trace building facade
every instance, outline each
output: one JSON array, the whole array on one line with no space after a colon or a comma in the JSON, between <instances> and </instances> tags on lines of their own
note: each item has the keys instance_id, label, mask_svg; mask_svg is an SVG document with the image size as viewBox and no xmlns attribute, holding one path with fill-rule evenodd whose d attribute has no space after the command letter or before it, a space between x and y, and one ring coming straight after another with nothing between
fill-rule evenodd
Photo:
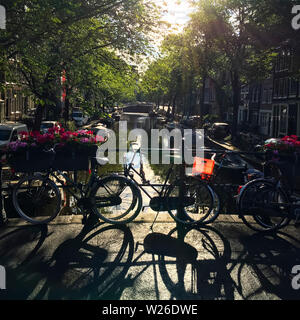
<instances>
[{"instance_id":1,"label":"building facade","mask_svg":"<svg viewBox=\"0 0 300 320\"><path fill-rule=\"evenodd\" d=\"M282 137L288 135L295 135L300 136L300 80L297 74L294 62L296 58L289 47L278 49L278 55L274 67L272 77L264 80L259 83L253 83L242 87L241 94L241 104L239 108L239 114L238 121L240 125L245 123L252 128L254 132L266 137Z\"/></svg>"},{"instance_id":2,"label":"building facade","mask_svg":"<svg viewBox=\"0 0 300 320\"><path fill-rule=\"evenodd\" d=\"M26 95L24 92L24 88L16 83L11 83L6 81L5 73L0 70L0 122L12 121L16 122L22 120L25 115L35 108L34 102L31 96Z\"/></svg>"},{"instance_id":3,"label":"building facade","mask_svg":"<svg viewBox=\"0 0 300 320\"><path fill-rule=\"evenodd\" d=\"M296 135L300 136L300 83L299 78L294 76L295 73L294 62L295 57L291 49L287 48L280 50L274 68L273 87L272 119L271 133L273 137L279 137L287 135Z\"/></svg>"}]
</instances>

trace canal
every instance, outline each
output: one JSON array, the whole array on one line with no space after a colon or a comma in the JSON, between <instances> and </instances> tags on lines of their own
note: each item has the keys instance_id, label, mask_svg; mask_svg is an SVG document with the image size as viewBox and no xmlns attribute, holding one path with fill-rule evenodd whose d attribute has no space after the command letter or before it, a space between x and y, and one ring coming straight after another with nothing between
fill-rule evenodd
<instances>
[{"instance_id":1,"label":"canal","mask_svg":"<svg viewBox=\"0 0 300 320\"><path fill-rule=\"evenodd\" d=\"M237 154L232 154L226 163L218 173L217 177L215 178L214 183L218 184L217 188L222 198L225 213L233 213L236 209L234 196L237 194L238 186L243 185L244 183L244 174L245 168L251 168L253 167ZM135 154L135 168L139 171L141 162L142 164L146 179L153 184L160 184L165 182L167 172L172 164L162 164L163 162L156 164L151 163L150 155L142 152L141 154ZM128 131L135 129L142 129L146 131L149 137L152 129L165 129L167 128L166 124L162 125L159 123L155 117L150 117L146 114L132 113L125 113L120 120L127 122ZM174 165L170 179L170 183L180 176L181 165ZM205 149L222 150L222 149L208 140L204 138L204 145ZM134 153L131 149L127 154L127 160L130 162L134 155ZM149 201L149 197L143 194L143 202L147 205ZM150 188L147 188L151 197L158 195ZM139 183L143 183L136 174L135 178ZM223 188L224 184L233 185L230 187ZM206 157L210 157L212 155L204 153ZM170 125L169 130L171 131L174 127ZM160 159L163 161L164 154L162 154ZM218 169L218 163L216 160L216 169ZM114 125L118 128L118 122ZM190 165L190 172L192 168Z\"/></svg>"},{"instance_id":2,"label":"canal","mask_svg":"<svg viewBox=\"0 0 300 320\"><path fill-rule=\"evenodd\" d=\"M169 131L173 130L174 126L173 125L169 126L165 124L160 124L156 117L151 117L147 114L141 113L124 113L120 120L122 121L126 121L127 123L128 132L134 129L142 129L146 131L150 138L152 128L153 129L164 129L169 128ZM242 176L245 166L248 168L252 168L252 165L236 154L232 154L226 164L222 170L219 174L219 182L226 183L243 184ZM142 161L145 165L148 170L147 174L151 177L160 180L164 177L164 173L167 172L169 166L161 164L150 164L150 155L146 154L147 155L142 155ZM207 139L204 139L204 147L207 149L222 150L220 147L212 143ZM118 129L118 122L116 122L114 126L114 130L117 131ZM164 154L160 158L161 162L159 163L164 163L162 158ZM137 136L138 143L140 143L139 139ZM165 137L165 139L169 139L169 137ZM177 156L174 154L173 158ZM177 173L175 171L175 176ZM130 156L127 158L130 159Z\"/></svg>"}]
</instances>

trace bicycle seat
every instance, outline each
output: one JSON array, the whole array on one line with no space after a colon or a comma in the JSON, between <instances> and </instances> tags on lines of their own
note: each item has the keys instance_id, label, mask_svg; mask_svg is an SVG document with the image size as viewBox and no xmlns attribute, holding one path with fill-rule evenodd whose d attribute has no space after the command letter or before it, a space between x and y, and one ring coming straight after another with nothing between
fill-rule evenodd
<instances>
[{"instance_id":1,"label":"bicycle seat","mask_svg":"<svg viewBox=\"0 0 300 320\"><path fill-rule=\"evenodd\" d=\"M97 157L95 158L97 162L99 165L103 165L103 166L109 163L109 159L105 157Z\"/></svg>"}]
</instances>

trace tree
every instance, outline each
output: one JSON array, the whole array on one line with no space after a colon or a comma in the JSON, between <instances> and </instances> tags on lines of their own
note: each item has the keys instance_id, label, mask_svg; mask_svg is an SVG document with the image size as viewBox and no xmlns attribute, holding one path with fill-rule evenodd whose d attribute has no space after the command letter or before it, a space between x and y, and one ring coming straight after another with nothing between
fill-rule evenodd
<instances>
[{"instance_id":1,"label":"tree","mask_svg":"<svg viewBox=\"0 0 300 320\"><path fill-rule=\"evenodd\" d=\"M71 70L77 70L79 61L88 63L89 59L85 60L81 57L97 55L101 59L101 53L106 56L105 49L127 54L146 52L148 47L146 33L150 31L154 25L155 7L150 0L97 0L86 2L75 0L15 0L3 2L7 9L8 20L7 25L7 31L0 34L0 47L4 53L2 61L6 62L6 67L11 68L10 79L16 79L16 70L22 74L22 81L24 85L28 86L35 96L37 103L36 129L39 128L43 108L45 105L58 106L61 92L60 76L63 71L68 69L71 77ZM14 63L8 63L10 58L14 58ZM104 64L99 60L100 65Z\"/></svg>"}]
</instances>

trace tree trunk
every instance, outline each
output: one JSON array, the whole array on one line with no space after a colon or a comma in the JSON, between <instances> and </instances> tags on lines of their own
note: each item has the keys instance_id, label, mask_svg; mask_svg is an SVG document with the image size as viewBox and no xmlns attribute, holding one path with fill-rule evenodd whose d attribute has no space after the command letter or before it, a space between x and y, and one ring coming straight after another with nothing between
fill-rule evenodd
<instances>
[{"instance_id":1,"label":"tree trunk","mask_svg":"<svg viewBox=\"0 0 300 320\"><path fill-rule=\"evenodd\" d=\"M69 120L70 105L70 101L68 95L69 91L67 88L66 93L65 105L64 112L64 116L63 114L65 123L66 124Z\"/></svg>"},{"instance_id":2,"label":"tree trunk","mask_svg":"<svg viewBox=\"0 0 300 320\"><path fill-rule=\"evenodd\" d=\"M33 131L40 131L41 124L43 117L43 111L44 107L40 104L39 104L36 109L35 120L34 122Z\"/></svg>"},{"instance_id":3,"label":"tree trunk","mask_svg":"<svg viewBox=\"0 0 300 320\"><path fill-rule=\"evenodd\" d=\"M232 82L233 98L233 113L232 132L232 137L236 139L237 133L238 117L238 113L240 102L241 87L240 83L240 79L238 74L239 73L235 71L232 78Z\"/></svg>"},{"instance_id":4,"label":"tree trunk","mask_svg":"<svg viewBox=\"0 0 300 320\"><path fill-rule=\"evenodd\" d=\"M175 94L173 98L172 109L172 114L174 117L176 109L176 104L177 94Z\"/></svg>"},{"instance_id":5,"label":"tree trunk","mask_svg":"<svg viewBox=\"0 0 300 320\"><path fill-rule=\"evenodd\" d=\"M204 111L205 107L205 86L207 78L206 74L205 76L204 74L202 81L202 90L200 98L200 115L201 123L203 124Z\"/></svg>"}]
</instances>

